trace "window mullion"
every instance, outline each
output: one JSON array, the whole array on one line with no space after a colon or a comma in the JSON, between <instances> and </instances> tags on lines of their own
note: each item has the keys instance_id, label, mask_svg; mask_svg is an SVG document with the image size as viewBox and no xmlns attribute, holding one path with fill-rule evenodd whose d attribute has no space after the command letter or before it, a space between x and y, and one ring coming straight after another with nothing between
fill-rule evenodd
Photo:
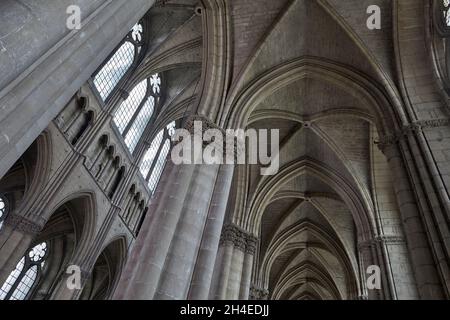
<instances>
[{"instance_id":1,"label":"window mullion","mask_svg":"<svg viewBox=\"0 0 450 320\"><path fill-rule=\"evenodd\" d=\"M122 135L124 136L122 137L126 137L128 133L132 127L137 117L141 111L145 104L148 100L149 96L147 94L141 102L139 106L128 123Z\"/></svg>"},{"instance_id":2,"label":"window mullion","mask_svg":"<svg viewBox=\"0 0 450 320\"><path fill-rule=\"evenodd\" d=\"M5 301L10 299L13 294L28 270L31 268L31 264L28 260L28 258L26 258L24 264L24 265L19 275L16 279L8 292L5 297Z\"/></svg>"},{"instance_id":3,"label":"window mullion","mask_svg":"<svg viewBox=\"0 0 450 320\"><path fill-rule=\"evenodd\" d=\"M152 162L152 164L145 180L148 182L154 170L160 154L164 146L166 141L169 136L167 130L168 129L164 129L164 134L160 144L158 148L158 150Z\"/></svg>"},{"instance_id":4,"label":"window mullion","mask_svg":"<svg viewBox=\"0 0 450 320\"><path fill-rule=\"evenodd\" d=\"M156 118L156 114L155 110L156 106L155 104L153 111L153 112L149 121L148 122L145 126L144 131L140 138L139 139L138 143L136 145L135 151L140 146L145 136L145 132L149 127L153 126L154 123L157 117Z\"/></svg>"}]
</instances>

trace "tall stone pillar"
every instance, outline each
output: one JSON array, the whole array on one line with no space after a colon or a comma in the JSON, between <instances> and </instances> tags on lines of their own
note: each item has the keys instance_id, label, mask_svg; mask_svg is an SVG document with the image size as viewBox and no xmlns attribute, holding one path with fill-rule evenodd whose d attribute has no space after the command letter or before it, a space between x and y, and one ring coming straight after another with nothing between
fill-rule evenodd
<instances>
[{"instance_id":1,"label":"tall stone pillar","mask_svg":"<svg viewBox=\"0 0 450 320\"><path fill-rule=\"evenodd\" d=\"M78 0L43 1L31 0L26 2L31 4L27 6L20 1L6 0L0 2L0 37L1 41L0 68L0 104L2 112L0 114L0 179L7 171L58 114L76 92L89 78L140 18L148 11L155 1L149 0L82 1ZM81 30L70 30L66 23L69 16L67 10L70 5L78 5L81 12Z\"/></svg>"},{"instance_id":2,"label":"tall stone pillar","mask_svg":"<svg viewBox=\"0 0 450 320\"><path fill-rule=\"evenodd\" d=\"M167 164L160 181L160 186L157 190L149 208L149 214L145 220L139 235L129 257L124 271L115 294L115 299L153 299L158 288L161 275L165 266L166 258L169 252L182 212L195 170L195 165L185 165L175 166L169 161Z\"/></svg>"},{"instance_id":3,"label":"tall stone pillar","mask_svg":"<svg viewBox=\"0 0 450 320\"><path fill-rule=\"evenodd\" d=\"M218 169L218 165L201 165L196 167L194 174L190 183L190 187L185 199L185 204L183 205L181 218L177 225L176 231L172 240L171 246L164 263L164 270L160 277L157 289L154 299L186 299L197 255L200 245L210 202Z\"/></svg>"},{"instance_id":4,"label":"tall stone pillar","mask_svg":"<svg viewBox=\"0 0 450 320\"><path fill-rule=\"evenodd\" d=\"M238 240L234 247L233 254L231 262L227 286L226 297L225 295L226 300L237 300L239 296L242 277L243 268L245 252L245 242L241 241L243 239L236 239Z\"/></svg>"},{"instance_id":5,"label":"tall stone pillar","mask_svg":"<svg viewBox=\"0 0 450 320\"><path fill-rule=\"evenodd\" d=\"M209 289L208 279L212 273L211 258L213 262L223 222L233 171L233 167L207 164L176 165L169 159L158 188L149 208L149 216L144 223L139 236L133 249L115 295L119 299L187 299L191 283L195 283L197 287L193 286L192 295L204 296L204 291ZM196 140L201 132L192 124L198 121L204 122L201 130L216 129L213 124L204 119L197 120L194 117L186 123L187 133ZM194 146L194 163L198 163L203 154ZM200 140L200 149L202 145L202 140Z\"/></svg>"},{"instance_id":6,"label":"tall stone pillar","mask_svg":"<svg viewBox=\"0 0 450 320\"><path fill-rule=\"evenodd\" d=\"M10 213L5 221L0 234L0 286L4 283L9 275L15 268L17 264L30 247L34 237L41 231L41 226L21 216L12 213Z\"/></svg>"},{"instance_id":7,"label":"tall stone pillar","mask_svg":"<svg viewBox=\"0 0 450 320\"><path fill-rule=\"evenodd\" d=\"M402 285L399 281L395 282L392 276L392 265L393 263L386 249L387 247L393 245L400 244L404 241L401 237L383 236L378 235L371 239L358 242L358 253L360 273L360 291L358 294L358 299L369 300L394 300L398 298L397 293ZM370 266L374 266L379 267L381 279L380 280L381 288L368 288L367 284L369 277L374 275L373 270L371 273L367 273ZM410 276L404 273L403 277L406 279Z\"/></svg>"},{"instance_id":8,"label":"tall stone pillar","mask_svg":"<svg viewBox=\"0 0 450 320\"><path fill-rule=\"evenodd\" d=\"M358 299L363 300L378 300L383 298L382 291L383 288L369 290L367 287L367 280L368 276L366 273L368 267L373 265L378 266L381 268L379 260L377 259L376 248L376 244L375 240L371 240L361 241L358 244L358 256L360 276L360 284L361 292L359 292Z\"/></svg>"},{"instance_id":9,"label":"tall stone pillar","mask_svg":"<svg viewBox=\"0 0 450 320\"><path fill-rule=\"evenodd\" d=\"M233 256L234 246L233 242L228 241L221 238L221 243L218 251L218 255L213 276L213 280L211 285L209 298L216 300L226 300L227 287L231 266Z\"/></svg>"},{"instance_id":10,"label":"tall stone pillar","mask_svg":"<svg viewBox=\"0 0 450 320\"><path fill-rule=\"evenodd\" d=\"M231 186L234 170L234 166L230 165L222 165L217 179L212 200L210 206L207 220L202 239L201 247L198 255L189 293L188 298L194 300L207 300L212 282L214 267L218 253L218 249L220 240L220 236L223 224Z\"/></svg>"},{"instance_id":11,"label":"tall stone pillar","mask_svg":"<svg viewBox=\"0 0 450 320\"><path fill-rule=\"evenodd\" d=\"M394 188L401 216L408 248L410 254L419 294L422 299L442 299L444 297L430 247L414 194L409 181L401 155L396 144L392 143L388 143L380 146L381 150L385 154L393 176Z\"/></svg>"},{"instance_id":12,"label":"tall stone pillar","mask_svg":"<svg viewBox=\"0 0 450 320\"><path fill-rule=\"evenodd\" d=\"M239 300L246 300L250 299L250 293L251 283L253 268L254 257L256 250L257 243L257 239L250 237L248 240L245 253L243 267L241 283L239 296Z\"/></svg>"},{"instance_id":13,"label":"tall stone pillar","mask_svg":"<svg viewBox=\"0 0 450 320\"><path fill-rule=\"evenodd\" d=\"M210 297L219 300L226 300L248 299L250 294L250 287L253 265L253 257L256 250L257 243L257 239L253 236L235 225L231 224L224 227L221 239L221 246L219 250L219 256L216 263L213 286L211 288Z\"/></svg>"}]
</instances>

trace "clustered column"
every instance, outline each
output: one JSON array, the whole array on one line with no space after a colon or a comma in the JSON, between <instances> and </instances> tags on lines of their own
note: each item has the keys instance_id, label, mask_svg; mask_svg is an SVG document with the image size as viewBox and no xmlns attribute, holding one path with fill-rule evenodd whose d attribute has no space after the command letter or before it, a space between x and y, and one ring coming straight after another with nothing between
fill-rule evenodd
<instances>
[{"instance_id":1,"label":"clustered column","mask_svg":"<svg viewBox=\"0 0 450 320\"><path fill-rule=\"evenodd\" d=\"M222 226L233 173L233 166L198 164L187 164L175 165L172 161L168 160L157 190L149 208L150 216L145 220L139 236L128 260L127 265L115 294L116 299L168 299L205 298L209 288L213 270L211 262L215 260L220 232ZM195 121L204 121L203 129L215 128L214 124L206 120L194 117L185 126L194 138L195 133L191 124ZM193 154L197 161L203 154Z\"/></svg>"},{"instance_id":2,"label":"clustered column","mask_svg":"<svg viewBox=\"0 0 450 320\"><path fill-rule=\"evenodd\" d=\"M11 272L11 271L15 269L17 262L21 259L23 255L29 248L33 240L43 227L19 215L12 213L10 213L5 221L0 234L0 283L3 284Z\"/></svg>"},{"instance_id":3,"label":"clustered column","mask_svg":"<svg viewBox=\"0 0 450 320\"><path fill-rule=\"evenodd\" d=\"M255 285L252 285L250 288L250 292L249 299L252 300L268 300L269 296L269 291L266 289L261 288Z\"/></svg>"},{"instance_id":4,"label":"clustered column","mask_svg":"<svg viewBox=\"0 0 450 320\"><path fill-rule=\"evenodd\" d=\"M422 299L429 299L442 298L443 296L439 279L424 227L412 188L400 153L398 147L395 143L384 143L379 146L385 155L394 177L394 187L408 246L419 293Z\"/></svg>"},{"instance_id":5,"label":"clustered column","mask_svg":"<svg viewBox=\"0 0 450 320\"><path fill-rule=\"evenodd\" d=\"M253 261L258 241L257 238L233 224L229 224L223 228L213 283L210 294L211 299L225 300L248 299L250 294L251 279L253 266Z\"/></svg>"}]
</instances>

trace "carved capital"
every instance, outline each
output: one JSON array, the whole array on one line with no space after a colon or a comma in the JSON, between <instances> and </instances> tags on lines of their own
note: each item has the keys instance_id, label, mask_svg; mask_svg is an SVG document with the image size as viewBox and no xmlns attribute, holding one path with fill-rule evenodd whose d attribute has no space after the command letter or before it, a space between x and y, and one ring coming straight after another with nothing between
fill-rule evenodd
<instances>
[{"instance_id":1,"label":"carved capital","mask_svg":"<svg viewBox=\"0 0 450 320\"><path fill-rule=\"evenodd\" d=\"M196 122L201 122L202 124L202 134L206 132L207 130L211 129L215 129L220 131L224 134L224 130L215 124L214 122L207 118L203 116L199 115L194 115L189 117L185 123L184 128L185 129L191 133L194 134L194 126Z\"/></svg>"},{"instance_id":2,"label":"carved capital","mask_svg":"<svg viewBox=\"0 0 450 320\"><path fill-rule=\"evenodd\" d=\"M404 238L400 236L388 235L380 235L375 238L375 241L384 244L398 244L405 243L405 239Z\"/></svg>"},{"instance_id":3,"label":"carved capital","mask_svg":"<svg viewBox=\"0 0 450 320\"><path fill-rule=\"evenodd\" d=\"M22 216L13 213L9 213L4 222L6 226L7 225L18 231L31 235L37 235L43 229L40 225L33 221L29 220Z\"/></svg>"},{"instance_id":4,"label":"carved capital","mask_svg":"<svg viewBox=\"0 0 450 320\"><path fill-rule=\"evenodd\" d=\"M246 157L246 137L243 129L242 132L233 130L225 130L210 120L200 115L190 116L183 127L191 134L191 136L199 138L202 142L203 149L207 147L214 148L209 150L210 151L214 150L214 154L227 163L239 163L240 159ZM207 132L210 130L214 130L217 132ZM198 126L200 122L202 126ZM212 135L208 137L208 133ZM220 135L220 139L216 136Z\"/></svg>"},{"instance_id":5,"label":"carved capital","mask_svg":"<svg viewBox=\"0 0 450 320\"><path fill-rule=\"evenodd\" d=\"M261 288L255 285L251 285L250 290L249 299L252 300L267 300L269 297L269 291L266 289Z\"/></svg>"},{"instance_id":6,"label":"carved capital","mask_svg":"<svg viewBox=\"0 0 450 320\"><path fill-rule=\"evenodd\" d=\"M358 249L361 250L369 249L374 247L380 244L400 244L405 243L405 239L404 238L400 236L390 235L378 235L373 239L371 239L363 241L358 243Z\"/></svg>"},{"instance_id":7,"label":"carved capital","mask_svg":"<svg viewBox=\"0 0 450 320\"><path fill-rule=\"evenodd\" d=\"M430 128L434 128L441 127L450 126L450 119L446 118L441 118L439 119L435 119L423 120L415 122L416 124L420 126L424 129Z\"/></svg>"},{"instance_id":8,"label":"carved capital","mask_svg":"<svg viewBox=\"0 0 450 320\"><path fill-rule=\"evenodd\" d=\"M257 238L240 228L233 224L229 224L223 228L221 237L220 241L220 245L231 245L240 250L246 253L253 255L256 251L258 240Z\"/></svg>"},{"instance_id":9,"label":"carved capital","mask_svg":"<svg viewBox=\"0 0 450 320\"><path fill-rule=\"evenodd\" d=\"M441 127L450 126L450 119L444 118L434 119L416 121L408 125L404 126L401 130L397 131L393 134L380 137L379 141L375 142L383 153L385 152L386 148L393 145L398 143L403 139L409 136L415 136L422 132L425 129Z\"/></svg>"},{"instance_id":10,"label":"carved capital","mask_svg":"<svg viewBox=\"0 0 450 320\"><path fill-rule=\"evenodd\" d=\"M247 253L251 255L254 255L256 251L258 243L258 239L257 238L252 236L253 235L249 235L247 239L246 252Z\"/></svg>"}]
</instances>

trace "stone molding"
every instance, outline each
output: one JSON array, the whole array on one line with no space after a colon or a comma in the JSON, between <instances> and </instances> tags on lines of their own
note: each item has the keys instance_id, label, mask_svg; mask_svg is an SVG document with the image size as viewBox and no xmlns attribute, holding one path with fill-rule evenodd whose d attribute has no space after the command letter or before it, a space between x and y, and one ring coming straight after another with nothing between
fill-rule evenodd
<instances>
[{"instance_id":1,"label":"stone molding","mask_svg":"<svg viewBox=\"0 0 450 320\"><path fill-rule=\"evenodd\" d=\"M195 122L202 122L202 138L207 130L217 130L221 132L224 138L226 138L226 130L222 128L217 125L212 121L204 116L199 115L195 115L188 118L183 128L188 131L191 135L195 134L194 130L194 126ZM234 161L236 162L238 158L238 151L245 151L245 145L239 145L237 140L235 140L233 148L234 155L233 153ZM224 156L226 156L228 150L226 150L226 145L227 141L224 139L221 144L215 144L216 150L220 152ZM203 148L210 145L215 142L208 142L202 140Z\"/></svg>"},{"instance_id":2,"label":"stone molding","mask_svg":"<svg viewBox=\"0 0 450 320\"><path fill-rule=\"evenodd\" d=\"M434 119L417 121L416 124L420 126L420 127L424 129L428 128L432 128L441 127L450 126L450 119L444 118L446 119L443 118L439 119Z\"/></svg>"},{"instance_id":3,"label":"stone molding","mask_svg":"<svg viewBox=\"0 0 450 320\"><path fill-rule=\"evenodd\" d=\"M269 291L266 289L261 288L255 285L251 285L250 289L249 298L251 300L268 300L269 296Z\"/></svg>"},{"instance_id":4,"label":"stone molding","mask_svg":"<svg viewBox=\"0 0 450 320\"><path fill-rule=\"evenodd\" d=\"M30 220L29 220L22 216L12 213L10 213L5 220L4 223L9 226L16 230L26 234L35 235L39 234L42 228L40 225Z\"/></svg>"},{"instance_id":5,"label":"stone molding","mask_svg":"<svg viewBox=\"0 0 450 320\"><path fill-rule=\"evenodd\" d=\"M229 224L223 228L220 241L220 246L227 245L227 244L232 245L236 248L248 254L254 255L255 254L258 242L258 239L249 233L240 228L233 224Z\"/></svg>"},{"instance_id":6,"label":"stone molding","mask_svg":"<svg viewBox=\"0 0 450 320\"><path fill-rule=\"evenodd\" d=\"M389 235L380 235L375 238L375 241L384 244L400 244L405 243L405 239L401 236Z\"/></svg>"},{"instance_id":7,"label":"stone molding","mask_svg":"<svg viewBox=\"0 0 450 320\"><path fill-rule=\"evenodd\" d=\"M425 129L435 128L442 127L450 126L450 119L444 118L438 119L421 120L405 126L400 130L391 135L382 136L376 143L382 152L384 152L385 148L396 144L405 138L412 135L416 135L420 133Z\"/></svg>"},{"instance_id":8,"label":"stone molding","mask_svg":"<svg viewBox=\"0 0 450 320\"><path fill-rule=\"evenodd\" d=\"M371 248L377 245L378 244L383 244L387 245L392 244L402 244L406 242L404 238L402 236L388 235L379 235L372 239L368 240L358 243L358 249L363 250L361 249L366 249Z\"/></svg>"},{"instance_id":9,"label":"stone molding","mask_svg":"<svg viewBox=\"0 0 450 320\"><path fill-rule=\"evenodd\" d=\"M211 120L203 116L199 115L193 115L188 118L183 127L185 129L192 134L194 134L194 126L195 122L202 122L202 133L204 133L208 130L213 129L221 131L223 134L226 131L217 125Z\"/></svg>"}]
</instances>

